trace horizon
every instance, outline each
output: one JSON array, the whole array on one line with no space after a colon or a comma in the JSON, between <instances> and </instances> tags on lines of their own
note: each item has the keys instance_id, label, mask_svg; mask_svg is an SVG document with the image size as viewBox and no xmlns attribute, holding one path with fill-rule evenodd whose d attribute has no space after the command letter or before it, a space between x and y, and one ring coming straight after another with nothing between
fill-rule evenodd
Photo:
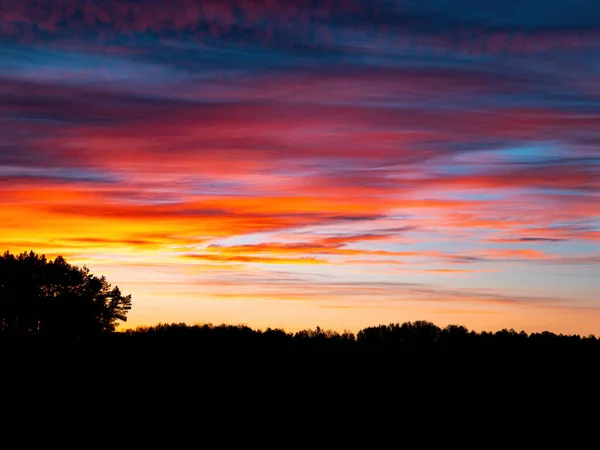
<instances>
[{"instance_id":1,"label":"horizon","mask_svg":"<svg viewBox=\"0 0 600 450\"><path fill-rule=\"evenodd\" d=\"M117 331L166 323L245 324L254 329L278 328L293 331L316 328L355 332L371 325L427 320L441 327L455 323L477 332L503 330L600 336L600 64L600 3L589 0L513 0L478 2L471 0L357 0L271 1L267 0L153 1L64 0L56 2L5 0L0 21L0 249L13 252L32 251L83 266L133 297L133 307Z\"/></svg>"},{"instance_id":2,"label":"horizon","mask_svg":"<svg viewBox=\"0 0 600 450\"><path fill-rule=\"evenodd\" d=\"M178 322L164 323L161 322L149 325L144 325L133 327L119 327L113 332L143 331L148 329L160 327L181 326L190 328L207 326L214 327L247 327L258 332L264 332L270 329L283 331L287 334L293 334L303 331L315 331L319 329L324 332L335 332L341 334L345 332L350 332L356 336L359 331L369 328L374 328L395 325L402 325L405 323L412 323L420 321L411 321L407 322L402 322L380 323L374 324L354 330L345 329L339 330L334 330L321 327L317 325L313 327L292 329L269 327L269 326L260 328L251 326L244 323L239 323L235 324L231 323L205 323L201 322L193 323ZM469 333L473 332L479 334L484 332L489 333L493 333L505 331L519 333L526 333L528 336L534 334L548 332L556 335L573 336L579 336L582 338L594 337L598 339L600 335L592 334L574 334L556 333L551 330L543 330L528 332L522 330L511 328L505 328L492 330L486 329L472 329L464 327ZM437 323L429 322L443 331L446 327L455 326L462 327L462 325L457 323L449 324L445 326L439 326Z\"/></svg>"}]
</instances>

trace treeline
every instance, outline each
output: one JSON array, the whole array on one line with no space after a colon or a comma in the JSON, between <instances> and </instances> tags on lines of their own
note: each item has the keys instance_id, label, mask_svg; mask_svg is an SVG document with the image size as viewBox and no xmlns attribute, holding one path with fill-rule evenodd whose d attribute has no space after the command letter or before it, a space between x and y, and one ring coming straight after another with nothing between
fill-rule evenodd
<instances>
[{"instance_id":1,"label":"treeline","mask_svg":"<svg viewBox=\"0 0 600 450\"><path fill-rule=\"evenodd\" d=\"M102 373L106 380L116 379L125 392L135 380L151 392L158 387L168 399L173 390L183 389L178 395L185 396L190 390L218 396L224 392L255 393L260 399L264 392L277 393L280 388L300 402L314 389L370 397L378 390L381 397L393 391L402 394L424 392L481 392L487 394L504 392L515 387L552 393L559 387L595 386L600 344L598 337L556 334L548 331L530 334L509 329L492 332L476 332L455 324L441 328L426 320L367 327L357 332L338 332L320 328L291 332L280 329L254 329L244 325L225 325L172 323L77 337L55 336L35 334L23 335L0 334L0 354L6 368L30 376L40 370L71 374L74 383L83 384L87 377Z\"/></svg>"},{"instance_id":2,"label":"treeline","mask_svg":"<svg viewBox=\"0 0 600 450\"><path fill-rule=\"evenodd\" d=\"M406 359L420 359L448 357L455 361L482 361L508 357L519 358L525 362L542 359L553 360L585 357L590 361L595 361L600 354L600 339L593 335L586 336L557 334L551 332L529 333L507 329L493 332L468 330L465 326L451 325L442 328L429 321L418 321L366 327L355 334L349 331L340 332L319 328L290 332L278 328L254 329L244 325L225 325L172 323L77 337L63 334L54 336L36 334L18 335L0 332L0 350L14 348L15 343L31 344L30 349L53 349L59 351L76 348L89 353L106 351L127 354L131 357L158 354L165 356L232 354L266 354L282 356L304 354L357 355L399 355Z\"/></svg>"},{"instance_id":3,"label":"treeline","mask_svg":"<svg viewBox=\"0 0 600 450\"><path fill-rule=\"evenodd\" d=\"M355 334L349 331L338 332L317 327L292 333L281 329L253 329L244 325L219 325L207 324L189 325L182 323L162 324L114 333L120 340L141 343L165 344L172 343L191 345L206 349L224 347L246 349L289 349L327 351L363 351L416 353L429 352L541 352L564 353L586 351L600 352L600 340L593 335L586 336L557 334L547 331L529 334L523 331L518 332L512 329L505 329L494 332L477 332L458 325L451 325L441 328L426 320L368 327Z\"/></svg>"},{"instance_id":4,"label":"treeline","mask_svg":"<svg viewBox=\"0 0 600 450\"><path fill-rule=\"evenodd\" d=\"M214 325L210 323L190 325L183 323L160 324L121 331L106 332L88 337L77 337L76 340L104 342L136 343L154 345L174 343L178 345L190 345L205 349L226 347L235 348L266 348L355 351L398 351L402 352L492 350L530 350L572 351L586 349L600 351L600 340L594 335L587 336L558 334L548 331L534 333L518 332L513 329L503 329L499 331L475 331L459 325L449 325L442 328L429 321L417 321L367 327L356 333L349 331L339 332L319 327L293 332L278 328L254 329L245 325ZM20 336L0 332L0 341L15 338L36 341L50 340L57 337L36 334ZM73 340L72 336L57 336L63 340Z\"/></svg>"}]
</instances>

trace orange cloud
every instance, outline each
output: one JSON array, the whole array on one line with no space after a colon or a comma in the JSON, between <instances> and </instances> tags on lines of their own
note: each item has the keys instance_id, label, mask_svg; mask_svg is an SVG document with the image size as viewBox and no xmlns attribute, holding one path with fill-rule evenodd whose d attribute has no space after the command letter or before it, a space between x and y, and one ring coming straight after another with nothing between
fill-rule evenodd
<instances>
[{"instance_id":1,"label":"orange cloud","mask_svg":"<svg viewBox=\"0 0 600 450\"><path fill-rule=\"evenodd\" d=\"M272 264L322 264L326 262L315 258L300 257L302 258L291 258L269 257L256 256L236 255L226 255L204 254L195 254L191 255L189 254L184 257L204 261L235 263L249 263Z\"/></svg>"}]
</instances>

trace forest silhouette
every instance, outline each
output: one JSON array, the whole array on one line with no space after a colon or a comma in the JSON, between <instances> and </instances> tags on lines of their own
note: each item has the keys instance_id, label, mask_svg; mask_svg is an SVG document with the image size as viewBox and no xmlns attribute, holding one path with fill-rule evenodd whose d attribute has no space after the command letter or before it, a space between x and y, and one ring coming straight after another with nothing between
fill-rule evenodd
<instances>
[{"instance_id":1,"label":"forest silhouette","mask_svg":"<svg viewBox=\"0 0 600 450\"><path fill-rule=\"evenodd\" d=\"M350 353L381 352L408 355L491 355L508 354L520 356L574 354L600 351L600 340L594 335L585 336L556 334L549 331L530 334L509 329L492 332L477 332L460 325L449 325L443 328L425 320L366 327L355 334L349 331L340 332L319 328L290 332L280 329L253 329L244 325L227 325L171 323L117 331L118 322L125 321L132 306L131 296L124 296L118 287L112 287L105 278L92 275L87 267L80 268L69 264L60 255L52 261L31 251L15 255L7 252L0 257L0 338L26 337L38 341L53 337L72 339L90 339L153 348L174 346L214 351L229 350L291 352L297 351Z\"/></svg>"},{"instance_id":2,"label":"forest silhouette","mask_svg":"<svg viewBox=\"0 0 600 450\"><path fill-rule=\"evenodd\" d=\"M242 398L247 404L304 405L311 397L317 402L337 397L336 402L367 402L392 396L405 403L410 396L418 400L425 393L431 397L450 395L463 404L467 392L483 402L502 401L508 394L531 398L533 392L542 399L561 388L565 395L573 395L574 390L596 385L596 363L600 350L600 340L595 336L563 335L547 331L530 334L509 329L492 332L477 332L458 325L439 326L425 320L366 327L356 333L331 331L320 327L291 332L278 328L254 329L245 325L166 323L118 331L118 324L126 320L133 301L104 278L92 275L86 267L80 268L69 264L61 257L51 260L32 252L13 255L7 252L0 259L0 358L3 375L11 378L11 386L24 386L25 392L87 392L85 399L96 398L102 391L112 405L115 394L121 399L134 391L139 398L159 398L166 402L193 396L197 402L209 402L229 411ZM428 404L414 399L411 404L426 411Z\"/></svg>"}]
</instances>

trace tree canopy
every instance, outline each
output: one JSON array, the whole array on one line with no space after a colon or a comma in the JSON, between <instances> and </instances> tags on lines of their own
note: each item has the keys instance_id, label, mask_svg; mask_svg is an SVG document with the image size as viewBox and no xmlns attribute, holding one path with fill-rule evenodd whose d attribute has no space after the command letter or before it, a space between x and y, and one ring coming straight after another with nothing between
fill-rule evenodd
<instances>
[{"instance_id":1,"label":"tree canopy","mask_svg":"<svg viewBox=\"0 0 600 450\"><path fill-rule=\"evenodd\" d=\"M43 255L38 255L32 251L14 255L7 251L0 258L0 332L11 334L31 334L85 336L114 331L119 321L126 321L126 316L131 307L131 295L123 296L118 287L112 287L105 278L92 275L86 265L81 268L67 263L63 257L59 256L50 261Z\"/></svg>"}]
</instances>

